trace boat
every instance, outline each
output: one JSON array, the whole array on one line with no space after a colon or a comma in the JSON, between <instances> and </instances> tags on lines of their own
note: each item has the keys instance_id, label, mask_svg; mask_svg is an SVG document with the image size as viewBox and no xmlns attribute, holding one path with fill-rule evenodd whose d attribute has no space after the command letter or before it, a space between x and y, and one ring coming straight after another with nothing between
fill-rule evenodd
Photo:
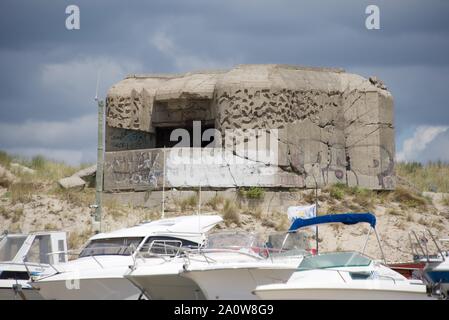
<instances>
[{"instance_id":1,"label":"boat","mask_svg":"<svg viewBox=\"0 0 449 320\"><path fill-rule=\"evenodd\" d=\"M64 253L67 249L66 232L35 232L28 234L12 234L6 233L0 239L0 300L40 300L42 297L39 292L32 287L29 283L32 277L44 276L55 272L54 268L62 263L67 262L67 257Z\"/></svg>"},{"instance_id":2,"label":"boat","mask_svg":"<svg viewBox=\"0 0 449 320\"><path fill-rule=\"evenodd\" d=\"M141 289L149 299L210 300L232 299L247 300L258 299L252 292L255 286L269 283L286 281L296 269L307 249L306 240L302 234L297 235L297 239L291 234L272 235L267 242L263 241L259 235L245 232L218 232L208 235L205 246L195 249L186 249L178 256L168 261L163 265L155 266L139 260L124 277L128 279ZM278 240L282 247L274 247L273 243ZM287 245L288 238L298 245Z\"/></svg>"},{"instance_id":3,"label":"boat","mask_svg":"<svg viewBox=\"0 0 449 320\"><path fill-rule=\"evenodd\" d=\"M449 299L449 250L442 250L442 243L448 243L449 239L441 239L437 240L429 229L425 229L422 234L422 237L418 237L415 231L411 231L410 239L414 260L418 263L424 263L425 265L423 269L423 278L428 288L428 293L440 299L447 300ZM437 252L436 254L430 254L429 244L432 242ZM417 240L413 243L413 239Z\"/></svg>"},{"instance_id":4,"label":"boat","mask_svg":"<svg viewBox=\"0 0 449 320\"><path fill-rule=\"evenodd\" d=\"M297 269L285 283L263 285L255 288L254 292L260 299L296 299L345 300L376 300L380 299L393 300L418 300L427 299L426 287L421 280L409 280L397 272L387 267L385 259L378 235L375 228L376 222L375 216L370 213L349 213L347 214L335 214L306 219L297 218L290 227L290 231L311 226L317 226L323 224L335 223L349 225L360 223L368 223L370 227L362 252L341 250L333 252L325 252L314 255L310 254L304 257ZM371 230L375 233L384 262L379 262L368 257L364 253Z\"/></svg>"},{"instance_id":5,"label":"boat","mask_svg":"<svg viewBox=\"0 0 449 320\"><path fill-rule=\"evenodd\" d=\"M205 233L222 221L222 217L215 215L197 215L195 216L181 216L144 223L133 227L122 229L107 233L98 234L92 237L76 259L58 266L58 270L55 274L37 279L32 283L33 287L38 288L41 294L46 299L81 300L103 300L107 299L122 300L141 299L145 297L140 289L122 276L135 261L147 257L146 262L156 266L164 263L166 258L184 246L198 247L205 241ZM155 252L159 255L145 256L150 252Z\"/></svg>"}]
</instances>

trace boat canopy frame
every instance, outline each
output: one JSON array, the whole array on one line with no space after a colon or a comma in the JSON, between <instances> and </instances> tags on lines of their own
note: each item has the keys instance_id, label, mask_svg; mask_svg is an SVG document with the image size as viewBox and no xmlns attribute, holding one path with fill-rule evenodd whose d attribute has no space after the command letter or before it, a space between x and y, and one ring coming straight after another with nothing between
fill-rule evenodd
<instances>
[{"instance_id":1,"label":"boat canopy frame","mask_svg":"<svg viewBox=\"0 0 449 320\"><path fill-rule=\"evenodd\" d=\"M375 227L377 222L376 218L374 214L369 212L365 212L363 213L349 213L329 214L306 219L297 217L299 218L294 219L287 233L286 238L287 238L289 234L298 231L299 229L311 226L317 226L321 224L338 223L342 223L346 225L352 225L360 223L368 223L372 227L368 230L367 237L361 254L364 254L367 245L371 230L373 230L375 234L384 263L387 264L386 258L381 244L380 238Z\"/></svg>"}]
</instances>

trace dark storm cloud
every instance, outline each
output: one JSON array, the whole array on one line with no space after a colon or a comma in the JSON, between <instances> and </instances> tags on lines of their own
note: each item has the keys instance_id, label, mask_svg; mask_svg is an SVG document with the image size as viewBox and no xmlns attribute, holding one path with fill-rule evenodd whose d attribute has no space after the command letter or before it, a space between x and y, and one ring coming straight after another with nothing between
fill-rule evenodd
<instances>
[{"instance_id":1,"label":"dark storm cloud","mask_svg":"<svg viewBox=\"0 0 449 320\"><path fill-rule=\"evenodd\" d=\"M397 132L400 137L417 126L449 126L449 113L446 101L446 93L449 80L449 20L449 1L338 1L220 0L108 1L1 0L0 5L0 128L14 125L15 130L31 134L30 128L39 131L53 123L52 134L59 134L59 139L52 139L48 134L31 140L20 134L14 137L0 137L0 148L25 148L82 149L94 149L96 140L81 129L77 130L76 122L92 126L87 132L95 134L95 106L92 100L95 93L97 71L101 70L100 92L103 97L108 87L129 72L176 72L208 67L226 67L240 63L280 63L338 67L367 76L376 75L385 81L395 98ZM381 30L372 31L365 29L365 7L370 4L377 4L381 11ZM65 28L65 7L71 4L79 5L81 13L81 30L69 31ZM66 137L60 132L65 123L72 132Z\"/></svg>"}]
</instances>

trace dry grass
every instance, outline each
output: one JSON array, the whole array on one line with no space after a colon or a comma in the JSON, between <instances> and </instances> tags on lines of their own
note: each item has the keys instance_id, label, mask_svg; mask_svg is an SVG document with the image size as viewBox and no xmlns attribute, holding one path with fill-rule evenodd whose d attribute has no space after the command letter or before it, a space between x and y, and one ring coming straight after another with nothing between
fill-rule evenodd
<instances>
[{"instance_id":1,"label":"dry grass","mask_svg":"<svg viewBox=\"0 0 449 320\"><path fill-rule=\"evenodd\" d=\"M290 221L285 213L278 213L277 216L277 222L275 227L276 231L286 231L289 229L290 225Z\"/></svg>"},{"instance_id":2,"label":"dry grass","mask_svg":"<svg viewBox=\"0 0 449 320\"><path fill-rule=\"evenodd\" d=\"M415 162L409 163L396 163L396 174L402 177L409 181L421 191L431 191L449 193L449 179L447 178L449 175L449 164L441 162L431 162L425 165Z\"/></svg>"},{"instance_id":3,"label":"dry grass","mask_svg":"<svg viewBox=\"0 0 449 320\"><path fill-rule=\"evenodd\" d=\"M419 224L423 226L430 227L430 225L431 225L429 221L423 217L421 217L418 221Z\"/></svg>"},{"instance_id":4,"label":"dry grass","mask_svg":"<svg viewBox=\"0 0 449 320\"><path fill-rule=\"evenodd\" d=\"M111 199L104 202L103 205L107 214L111 216L114 220L118 220L126 215L127 215L127 213L126 209L115 200Z\"/></svg>"},{"instance_id":5,"label":"dry grass","mask_svg":"<svg viewBox=\"0 0 449 320\"><path fill-rule=\"evenodd\" d=\"M240 214L237 207L236 206L231 200L227 199L226 199L223 206L222 213L223 218L226 223L227 224L231 223L235 223L236 225L240 225L241 221L240 220Z\"/></svg>"},{"instance_id":6,"label":"dry grass","mask_svg":"<svg viewBox=\"0 0 449 320\"><path fill-rule=\"evenodd\" d=\"M343 204L345 203L334 203L336 204L331 204L328 209L328 212L320 212L319 215L325 214L329 214L342 213L348 212L348 207Z\"/></svg>"},{"instance_id":7,"label":"dry grass","mask_svg":"<svg viewBox=\"0 0 449 320\"><path fill-rule=\"evenodd\" d=\"M251 212L252 216L253 216L257 219L259 220L261 219L263 215L263 211L261 207L257 207L254 211Z\"/></svg>"},{"instance_id":8,"label":"dry grass","mask_svg":"<svg viewBox=\"0 0 449 320\"><path fill-rule=\"evenodd\" d=\"M67 240L68 244L68 248L71 250L76 250L81 248L84 244L93 234L92 228L90 227L80 232L70 232Z\"/></svg>"},{"instance_id":9,"label":"dry grass","mask_svg":"<svg viewBox=\"0 0 449 320\"><path fill-rule=\"evenodd\" d=\"M418 194L417 194L410 190L406 189L402 187L397 187L390 195L390 200L393 201L400 203L402 206L410 208L425 207L427 203L427 200L423 197Z\"/></svg>"},{"instance_id":10,"label":"dry grass","mask_svg":"<svg viewBox=\"0 0 449 320\"><path fill-rule=\"evenodd\" d=\"M19 182L11 185L8 190L9 191L9 195L12 204L20 203L24 204L29 202L33 200L32 199L33 194L38 193L41 188L40 184L34 183L23 182Z\"/></svg>"},{"instance_id":11,"label":"dry grass","mask_svg":"<svg viewBox=\"0 0 449 320\"><path fill-rule=\"evenodd\" d=\"M18 223L21 219L23 216L24 211L23 207L20 207L13 210L9 211L8 211L4 208L2 209L4 209L1 214L5 219L11 219L11 223L14 224Z\"/></svg>"},{"instance_id":12,"label":"dry grass","mask_svg":"<svg viewBox=\"0 0 449 320\"><path fill-rule=\"evenodd\" d=\"M449 207L449 196L444 196L441 201L442 205L447 206Z\"/></svg>"},{"instance_id":13,"label":"dry grass","mask_svg":"<svg viewBox=\"0 0 449 320\"><path fill-rule=\"evenodd\" d=\"M8 215L7 209L3 206L0 206L0 216L4 217L5 219Z\"/></svg>"},{"instance_id":14,"label":"dry grass","mask_svg":"<svg viewBox=\"0 0 449 320\"><path fill-rule=\"evenodd\" d=\"M185 211L187 209L193 209L197 207L198 205L198 200L199 198L197 194L196 194L183 199L178 205L180 206L181 210L181 211Z\"/></svg>"},{"instance_id":15,"label":"dry grass","mask_svg":"<svg viewBox=\"0 0 449 320\"><path fill-rule=\"evenodd\" d=\"M50 222L50 223L45 224L44 229L44 230L51 231L58 230L58 228L55 224Z\"/></svg>"},{"instance_id":16,"label":"dry grass","mask_svg":"<svg viewBox=\"0 0 449 320\"><path fill-rule=\"evenodd\" d=\"M0 151L0 164L8 168L11 162L16 162L24 166L32 169L36 171L36 173L32 175L24 173L17 176L21 177L25 177L30 180L45 180L53 182L65 177L70 176L74 173L80 170L89 166L91 164L83 164L79 166L71 166L64 163L48 159L44 156L38 155L30 159L26 159L19 157L10 155L3 151Z\"/></svg>"},{"instance_id":17,"label":"dry grass","mask_svg":"<svg viewBox=\"0 0 449 320\"><path fill-rule=\"evenodd\" d=\"M398 216L402 216L403 214L402 212L396 209L392 208L391 208L387 210L386 213L387 215Z\"/></svg>"},{"instance_id":18,"label":"dry grass","mask_svg":"<svg viewBox=\"0 0 449 320\"><path fill-rule=\"evenodd\" d=\"M49 192L59 199L80 207L87 207L95 203L95 190L87 188L80 191L78 190L64 189L58 186Z\"/></svg>"},{"instance_id":19,"label":"dry grass","mask_svg":"<svg viewBox=\"0 0 449 320\"><path fill-rule=\"evenodd\" d=\"M0 206L0 216L1 216L8 220L11 219L11 223L15 223L19 222L23 215L23 211L24 213L23 207L20 207L13 210L9 210L2 206L1 208Z\"/></svg>"},{"instance_id":20,"label":"dry grass","mask_svg":"<svg viewBox=\"0 0 449 320\"><path fill-rule=\"evenodd\" d=\"M315 203L315 191L311 191L307 192L304 192L303 194L303 198L304 202L309 203ZM321 201L319 197L317 199Z\"/></svg>"},{"instance_id":21,"label":"dry grass","mask_svg":"<svg viewBox=\"0 0 449 320\"><path fill-rule=\"evenodd\" d=\"M216 195L210 199L206 202L206 205L210 207L214 210L218 210L219 207L224 203L224 199L223 197L219 195Z\"/></svg>"},{"instance_id":22,"label":"dry grass","mask_svg":"<svg viewBox=\"0 0 449 320\"><path fill-rule=\"evenodd\" d=\"M11 156L5 152L1 150L0 151L0 165L4 166L4 167L8 168L10 164L13 160Z\"/></svg>"}]
</instances>

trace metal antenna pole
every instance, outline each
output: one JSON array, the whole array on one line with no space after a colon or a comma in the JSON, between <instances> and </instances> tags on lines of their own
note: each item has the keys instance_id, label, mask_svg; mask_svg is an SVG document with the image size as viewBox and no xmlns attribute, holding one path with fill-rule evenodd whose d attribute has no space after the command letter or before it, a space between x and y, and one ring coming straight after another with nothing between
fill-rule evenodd
<instances>
[{"instance_id":1,"label":"metal antenna pole","mask_svg":"<svg viewBox=\"0 0 449 320\"><path fill-rule=\"evenodd\" d=\"M96 183L96 204L95 211L94 220L99 223L99 231L102 232L102 203L103 181L103 175L104 153L104 138L103 134L104 122L104 101L99 100L96 96L96 100L98 104L98 137L97 160Z\"/></svg>"},{"instance_id":2,"label":"metal antenna pole","mask_svg":"<svg viewBox=\"0 0 449 320\"><path fill-rule=\"evenodd\" d=\"M161 217L162 219L165 218L165 177L166 163L165 165L166 158L165 147L164 145L163 152L163 178L162 195L162 212Z\"/></svg>"},{"instance_id":3,"label":"metal antenna pole","mask_svg":"<svg viewBox=\"0 0 449 320\"><path fill-rule=\"evenodd\" d=\"M198 204L198 215L201 214L201 183L199 186Z\"/></svg>"}]
</instances>

